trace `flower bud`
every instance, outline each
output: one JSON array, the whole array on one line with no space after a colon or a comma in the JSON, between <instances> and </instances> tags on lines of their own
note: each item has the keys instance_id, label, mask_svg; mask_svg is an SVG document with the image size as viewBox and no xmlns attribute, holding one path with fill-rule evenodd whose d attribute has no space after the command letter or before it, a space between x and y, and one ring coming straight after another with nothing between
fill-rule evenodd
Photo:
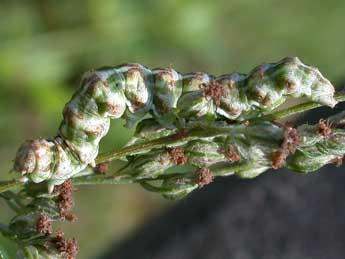
<instances>
[{"instance_id":1,"label":"flower bud","mask_svg":"<svg viewBox=\"0 0 345 259\"><path fill-rule=\"evenodd\" d=\"M187 158L189 163L198 167L208 167L208 166L222 161L226 161L226 159L223 151L218 143L212 141L202 140L197 140L193 141L190 141L184 148L185 154Z\"/></svg>"}]
</instances>

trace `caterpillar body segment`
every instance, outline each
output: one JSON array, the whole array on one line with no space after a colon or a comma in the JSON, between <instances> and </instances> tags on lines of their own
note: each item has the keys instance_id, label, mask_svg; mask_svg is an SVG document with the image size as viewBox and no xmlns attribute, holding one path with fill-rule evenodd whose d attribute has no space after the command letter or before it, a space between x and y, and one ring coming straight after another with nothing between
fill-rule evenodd
<instances>
[{"instance_id":1,"label":"caterpillar body segment","mask_svg":"<svg viewBox=\"0 0 345 259\"><path fill-rule=\"evenodd\" d=\"M20 172L34 182L48 181L51 186L57 185L79 173L89 165L94 166L95 160L98 154L99 143L109 130L110 119L125 118L127 128L132 126L147 116L151 116L162 128L174 130L184 123L195 121L212 121L225 119L236 120L254 111L264 112L272 110L284 102L287 96L299 98L304 97L315 102L333 107L336 103L333 86L317 69L304 65L298 58L286 58L276 63L260 65L247 75L236 73L215 77L206 73L192 73L183 75L170 68L164 69L149 69L139 64L128 64L115 67L107 67L85 73L79 88L66 105L63 112L63 120L59 128L57 137L51 140L35 140L24 143L17 152L13 170Z\"/></svg>"}]
</instances>

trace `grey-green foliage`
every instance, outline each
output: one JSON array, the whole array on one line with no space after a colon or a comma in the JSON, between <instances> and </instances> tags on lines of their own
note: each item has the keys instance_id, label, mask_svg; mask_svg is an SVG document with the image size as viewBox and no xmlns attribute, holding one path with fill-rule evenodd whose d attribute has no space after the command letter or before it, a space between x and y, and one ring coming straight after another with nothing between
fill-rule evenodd
<instances>
[{"instance_id":1,"label":"grey-green foliage","mask_svg":"<svg viewBox=\"0 0 345 259\"><path fill-rule=\"evenodd\" d=\"M187 162L196 167L195 169L187 173L174 173L165 166L167 164L155 163L155 167L151 167L152 163L148 162L140 165L145 172L146 166L152 174L151 176L145 175L145 182L143 185L146 189L160 193L164 196L171 199L180 198L199 187L198 168L208 167L213 177L220 176L235 175L241 178L253 178L271 168L274 162L274 153L282 149L282 144L284 141L284 126L280 126L274 123L264 121L248 125L213 125L221 132L218 136L213 138L207 137L198 139L179 146L184 152ZM312 172L329 163L334 163L336 159L342 159L345 153L345 131L344 127L345 111L335 116L328 118L329 122L333 125L328 135L324 135L319 131L320 123L313 125L302 125L297 128L297 133L299 137L299 141L296 145L296 151L287 154L287 158L282 165L296 172L303 173L307 173ZM237 161L232 161L224 154L224 150L230 145L239 157ZM150 153L145 155L137 155L134 160L139 160ZM156 149L152 154L160 153ZM131 172L131 167L129 167L127 172ZM170 165L171 168L176 165Z\"/></svg>"},{"instance_id":2,"label":"grey-green foliage","mask_svg":"<svg viewBox=\"0 0 345 259\"><path fill-rule=\"evenodd\" d=\"M50 220L60 220L62 216L55 199L51 194L53 187L79 175L89 165L94 166L101 140L108 132L110 125L110 119L125 119L128 128L138 122L135 135L127 146L132 151L120 158L127 160L127 166L106 180L124 179L128 182L138 182L146 189L162 194L165 198L174 199L183 197L195 189L210 183L217 176L235 175L242 178L254 178L272 167L285 166L299 172L310 172L336 159L344 153L342 121L344 113L332 119L337 127L328 134L321 134L317 125L312 126L304 125L298 128L295 138L290 139L285 127L259 117L265 112L271 112L284 102L287 97L304 98L315 103L332 107L337 103L331 83L315 68L304 65L298 58L286 58L276 63L264 64L255 68L247 75L234 73L217 77L204 73L192 73L183 75L170 68L151 70L139 64L131 64L102 68L85 74L78 89L63 110L63 118L57 136L52 139L30 140L23 144L18 151L14 166L15 171L22 173L21 181L30 181L34 183L24 185L27 194L33 191L31 202L18 210L6 229L6 235L24 248L19 255L31 254L36 258L55 258L56 252L53 246L51 256L43 245L52 236L40 233L37 227L38 218L43 214L48 216ZM48 185L50 194L41 196L29 188L45 181ZM151 149L149 143L157 143ZM256 116L256 120L250 120ZM249 124L245 122L249 118Z\"/></svg>"},{"instance_id":3,"label":"grey-green foliage","mask_svg":"<svg viewBox=\"0 0 345 259\"><path fill-rule=\"evenodd\" d=\"M82 80L81 85L63 110L63 118L57 136L53 139L43 139L28 141L19 148L14 165L14 170L21 173L24 180L30 180L37 183L48 180L51 190L57 185L74 176L83 170L89 165L94 166L98 153L100 140L108 133L111 119L125 118L127 126L131 126L149 114L164 128L173 129L184 127L186 123L194 121L211 123L217 119L243 120L247 116L273 110L285 101L287 96L298 98L304 97L314 102L333 107L337 102L334 97L334 87L317 69L304 64L297 58L286 58L276 63L262 64L254 69L247 75L235 73L215 77L204 73L194 73L183 75L170 68L151 70L139 64L130 64L113 67L106 67L86 73ZM162 135L168 131L162 130Z\"/></svg>"},{"instance_id":4,"label":"grey-green foliage","mask_svg":"<svg viewBox=\"0 0 345 259\"><path fill-rule=\"evenodd\" d=\"M37 196L31 198L30 202L22 206L17 213L11 220L8 226L3 226L1 233L16 243L18 247L17 252L17 259L65 259L64 255L57 251L55 246L51 243L52 237L46 233L41 233L38 229L37 225L39 218L44 214L50 222L62 220L57 203L56 197L53 196L49 197L41 197ZM30 200L28 195L25 200Z\"/></svg>"}]
</instances>

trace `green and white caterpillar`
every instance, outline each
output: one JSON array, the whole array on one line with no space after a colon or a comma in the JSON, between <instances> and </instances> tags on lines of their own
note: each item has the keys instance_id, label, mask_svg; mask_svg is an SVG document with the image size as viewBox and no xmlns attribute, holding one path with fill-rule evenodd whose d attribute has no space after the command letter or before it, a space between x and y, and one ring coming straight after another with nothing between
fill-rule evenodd
<instances>
[{"instance_id":1,"label":"green and white caterpillar","mask_svg":"<svg viewBox=\"0 0 345 259\"><path fill-rule=\"evenodd\" d=\"M297 98L304 97L315 102L332 107L337 103L334 97L334 87L317 69L303 64L298 58L286 58L276 63L260 65L247 75L234 73L217 77L204 73L192 73L183 75L170 68L164 69L150 69L138 64L130 64L113 67L102 68L85 74L79 88L65 107L63 113L63 119L56 137L52 139L42 139L26 141L19 149L15 159L14 170L21 173L25 179L38 183L47 180L51 188L62 183L80 172L89 165L94 166L99 147L99 142L108 132L111 119L125 118L126 126L130 127L149 114L160 124L166 128L181 127L187 122L201 120L210 122L223 119L238 120L253 112L271 111L284 102L288 95Z\"/></svg>"}]
</instances>

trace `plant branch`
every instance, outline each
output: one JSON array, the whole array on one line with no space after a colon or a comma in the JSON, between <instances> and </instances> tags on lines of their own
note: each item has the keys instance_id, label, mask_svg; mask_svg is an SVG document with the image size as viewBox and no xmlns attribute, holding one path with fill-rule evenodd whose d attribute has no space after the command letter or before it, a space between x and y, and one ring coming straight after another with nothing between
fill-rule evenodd
<instances>
[{"instance_id":1,"label":"plant branch","mask_svg":"<svg viewBox=\"0 0 345 259\"><path fill-rule=\"evenodd\" d=\"M203 137L214 136L218 134L223 134L228 133L228 128L222 128L209 126L207 129L203 128L190 129L189 131L182 131L172 135L125 147L121 149L100 154L96 160L96 164L107 162L125 157L125 156L138 153L156 148L159 148L164 146L173 144L179 141L187 141ZM264 115L258 118L250 120L250 122L263 121L263 120L268 121L278 120L291 115L307 111L321 106L320 104L313 102L308 102L299 104L280 111L274 112L270 114ZM134 181L122 176L113 176L91 175L73 178L73 182L77 185L98 184L109 184L130 183ZM0 182L0 193L16 188L24 186L25 184L19 180L13 179L15 180L3 181ZM345 94L341 93L336 96L336 100L339 102L345 101Z\"/></svg>"},{"instance_id":2,"label":"plant branch","mask_svg":"<svg viewBox=\"0 0 345 259\"><path fill-rule=\"evenodd\" d=\"M129 146L116 151L111 151L104 153L100 154L96 160L97 165L99 163L108 162L112 160L122 158L128 155L134 154L143 151L161 147L167 145L175 143L178 140L190 140L202 137L212 136L212 134L218 133L224 133L224 129L210 127L206 130L205 128L201 130L192 130L189 132L185 132L185 134L176 134L156 139L142 143ZM264 115L261 117L250 120L250 122L263 121L271 121L280 119L296 114L301 113L319 107L323 105L313 102L308 102L300 104L270 114ZM339 102L345 101L345 93L336 95L336 100Z\"/></svg>"},{"instance_id":3,"label":"plant branch","mask_svg":"<svg viewBox=\"0 0 345 259\"><path fill-rule=\"evenodd\" d=\"M308 102L300 104L299 104L285 109L280 111L275 112L265 115L262 116L251 121L263 121L261 120L270 121L276 120L296 114L300 113L317 108L322 106L321 104L313 102ZM345 93L340 93L342 94L336 94L335 99L339 102L345 101Z\"/></svg>"},{"instance_id":4,"label":"plant branch","mask_svg":"<svg viewBox=\"0 0 345 259\"><path fill-rule=\"evenodd\" d=\"M1 181L0 184L0 193L2 193L9 190L19 187L23 186L24 184L24 182L22 182L16 179L12 179L14 180L5 181Z\"/></svg>"}]
</instances>

